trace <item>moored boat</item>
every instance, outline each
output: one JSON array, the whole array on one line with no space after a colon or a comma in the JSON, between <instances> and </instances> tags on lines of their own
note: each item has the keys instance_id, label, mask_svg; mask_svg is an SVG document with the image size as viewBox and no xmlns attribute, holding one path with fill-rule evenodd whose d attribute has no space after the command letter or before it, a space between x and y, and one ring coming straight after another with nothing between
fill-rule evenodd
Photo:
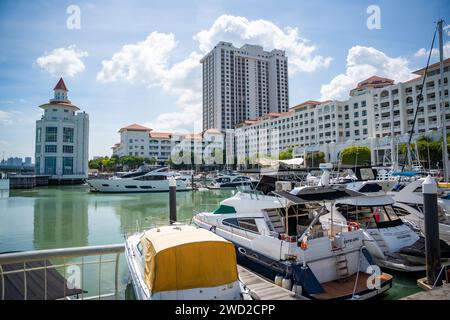
<instances>
[{"instance_id":1,"label":"moored boat","mask_svg":"<svg viewBox=\"0 0 450 320\"><path fill-rule=\"evenodd\" d=\"M206 230L192 226L174 224L169 226L154 228L144 232L131 235L126 239L126 259L131 275L136 298L140 300L207 300L211 299L226 300L238 300L242 298L243 288L239 280L235 252L232 243Z\"/></svg>"}]
</instances>

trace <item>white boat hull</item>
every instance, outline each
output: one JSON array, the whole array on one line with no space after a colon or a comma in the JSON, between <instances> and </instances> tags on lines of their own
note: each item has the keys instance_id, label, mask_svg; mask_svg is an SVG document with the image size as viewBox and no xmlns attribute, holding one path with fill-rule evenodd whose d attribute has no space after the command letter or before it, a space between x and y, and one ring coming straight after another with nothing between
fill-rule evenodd
<instances>
[{"instance_id":1,"label":"white boat hull","mask_svg":"<svg viewBox=\"0 0 450 320\"><path fill-rule=\"evenodd\" d=\"M157 180L151 181L128 179L88 179L86 181L93 190L94 191L102 192L107 193L135 193L158 192L169 192L169 180ZM177 191L184 191L191 190L184 181L177 180Z\"/></svg>"}]
</instances>

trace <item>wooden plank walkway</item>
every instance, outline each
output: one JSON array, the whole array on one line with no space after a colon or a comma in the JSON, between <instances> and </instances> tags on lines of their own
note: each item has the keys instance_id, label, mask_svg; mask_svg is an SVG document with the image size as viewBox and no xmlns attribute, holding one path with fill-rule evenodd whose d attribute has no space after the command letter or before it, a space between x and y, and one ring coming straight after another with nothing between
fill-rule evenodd
<instances>
[{"instance_id":1,"label":"wooden plank walkway","mask_svg":"<svg viewBox=\"0 0 450 320\"><path fill-rule=\"evenodd\" d=\"M239 277L241 280L249 290L252 297L256 300L307 300L307 298L303 297L296 296L294 292L288 290L276 285L273 283L263 278L251 271L239 265L238 264L238 269Z\"/></svg>"},{"instance_id":2,"label":"wooden plank walkway","mask_svg":"<svg viewBox=\"0 0 450 320\"><path fill-rule=\"evenodd\" d=\"M443 285L432 290L424 291L419 292L408 296L401 299L402 300L450 300L450 284L444 282Z\"/></svg>"}]
</instances>

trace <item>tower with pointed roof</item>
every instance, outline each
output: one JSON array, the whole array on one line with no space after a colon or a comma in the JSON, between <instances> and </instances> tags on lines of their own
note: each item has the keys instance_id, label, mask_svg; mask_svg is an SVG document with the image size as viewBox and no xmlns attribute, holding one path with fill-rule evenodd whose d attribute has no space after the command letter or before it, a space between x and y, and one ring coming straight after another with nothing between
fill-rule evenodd
<instances>
[{"instance_id":1,"label":"tower with pointed roof","mask_svg":"<svg viewBox=\"0 0 450 320\"><path fill-rule=\"evenodd\" d=\"M87 178L88 170L89 119L88 114L82 111L68 99L68 90L64 81L61 77L54 88L54 97L46 103L39 106L44 112L40 120L36 120L35 153L36 165L35 172L39 175L49 175L51 182L60 183L80 182Z\"/></svg>"}]
</instances>

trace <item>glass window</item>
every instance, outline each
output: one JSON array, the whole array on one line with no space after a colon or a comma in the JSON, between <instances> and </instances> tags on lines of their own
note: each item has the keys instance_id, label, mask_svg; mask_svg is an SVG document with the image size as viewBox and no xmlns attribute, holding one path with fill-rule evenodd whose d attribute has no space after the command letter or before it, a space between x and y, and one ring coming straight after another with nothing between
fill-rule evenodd
<instances>
[{"instance_id":1,"label":"glass window","mask_svg":"<svg viewBox=\"0 0 450 320\"><path fill-rule=\"evenodd\" d=\"M63 157L63 174L73 174L73 157Z\"/></svg>"},{"instance_id":2,"label":"glass window","mask_svg":"<svg viewBox=\"0 0 450 320\"><path fill-rule=\"evenodd\" d=\"M254 232L258 232L258 229L256 224L255 219L238 219L239 226L243 229Z\"/></svg>"},{"instance_id":3,"label":"glass window","mask_svg":"<svg viewBox=\"0 0 450 320\"><path fill-rule=\"evenodd\" d=\"M72 143L74 142L74 129L72 128L63 128L63 142L67 142Z\"/></svg>"},{"instance_id":4,"label":"glass window","mask_svg":"<svg viewBox=\"0 0 450 320\"><path fill-rule=\"evenodd\" d=\"M73 153L73 146L67 145L63 145L63 153Z\"/></svg>"},{"instance_id":5,"label":"glass window","mask_svg":"<svg viewBox=\"0 0 450 320\"><path fill-rule=\"evenodd\" d=\"M35 172L36 174L40 174L40 157L36 157L35 162Z\"/></svg>"},{"instance_id":6,"label":"glass window","mask_svg":"<svg viewBox=\"0 0 450 320\"><path fill-rule=\"evenodd\" d=\"M46 142L57 142L57 127L46 127Z\"/></svg>"},{"instance_id":7,"label":"glass window","mask_svg":"<svg viewBox=\"0 0 450 320\"><path fill-rule=\"evenodd\" d=\"M57 151L57 146L55 145L45 145L45 152L48 153L56 153Z\"/></svg>"},{"instance_id":8,"label":"glass window","mask_svg":"<svg viewBox=\"0 0 450 320\"><path fill-rule=\"evenodd\" d=\"M42 129L40 128L36 128L36 143L41 143L41 133Z\"/></svg>"},{"instance_id":9,"label":"glass window","mask_svg":"<svg viewBox=\"0 0 450 320\"><path fill-rule=\"evenodd\" d=\"M44 173L48 175L55 175L56 173L56 157L45 157L45 168Z\"/></svg>"}]
</instances>

